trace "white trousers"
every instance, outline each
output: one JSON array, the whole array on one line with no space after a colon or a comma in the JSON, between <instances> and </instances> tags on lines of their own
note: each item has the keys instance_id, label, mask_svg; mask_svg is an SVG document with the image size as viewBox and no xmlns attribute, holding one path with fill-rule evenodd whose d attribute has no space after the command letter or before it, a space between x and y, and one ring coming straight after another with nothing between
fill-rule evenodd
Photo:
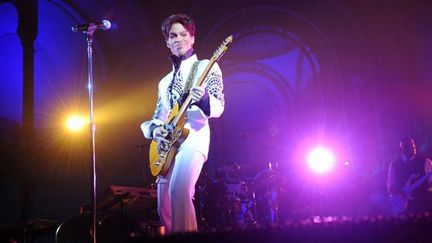
<instances>
[{"instance_id":1,"label":"white trousers","mask_svg":"<svg viewBox=\"0 0 432 243\"><path fill-rule=\"evenodd\" d=\"M197 224L194 205L192 199L195 192L195 185L199 177L205 158L203 154L199 152L190 150L179 150L176 156L174 163L169 170L166 176L158 178L157 188L158 196L158 213L163 224L164 224L166 233L181 232L190 232L197 231Z\"/></svg>"}]
</instances>

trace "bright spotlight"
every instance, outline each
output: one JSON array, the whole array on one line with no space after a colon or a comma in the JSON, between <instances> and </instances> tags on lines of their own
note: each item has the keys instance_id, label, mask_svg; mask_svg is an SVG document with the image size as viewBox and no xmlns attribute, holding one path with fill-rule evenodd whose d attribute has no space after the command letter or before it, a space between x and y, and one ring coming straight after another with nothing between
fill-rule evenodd
<instances>
[{"instance_id":1,"label":"bright spotlight","mask_svg":"<svg viewBox=\"0 0 432 243\"><path fill-rule=\"evenodd\" d=\"M329 172L333 167L335 162L335 158L334 156L329 150L322 147L317 147L310 152L307 158L307 161L309 168L313 171L318 174L323 174Z\"/></svg>"},{"instance_id":2,"label":"bright spotlight","mask_svg":"<svg viewBox=\"0 0 432 243\"><path fill-rule=\"evenodd\" d=\"M68 129L73 132L77 132L81 130L84 125L86 125L85 119L82 117L78 115L74 115L69 117L68 116L66 124Z\"/></svg>"}]
</instances>

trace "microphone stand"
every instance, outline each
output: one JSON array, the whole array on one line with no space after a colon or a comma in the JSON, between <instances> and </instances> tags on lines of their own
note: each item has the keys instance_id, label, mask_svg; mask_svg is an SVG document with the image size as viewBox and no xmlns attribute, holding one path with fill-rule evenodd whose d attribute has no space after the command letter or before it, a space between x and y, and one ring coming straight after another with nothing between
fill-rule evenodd
<instances>
[{"instance_id":1,"label":"microphone stand","mask_svg":"<svg viewBox=\"0 0 432 243\"><path fill-rule=\"evenodd\" d=\"M92 238L93 243L96 243L97 222L96 211L96 197L97 187L96 166L95 143L95 138L96 126L94 120L93 92L94 88L93 75L93 70L92 57L93 51L92 46L94 29L90 29L85 32L87 35L87 44L88 66L88 89L89 93L90 115L90 122L89 126L91 135L91 147L92 169L91 174L92 172L91 179L92 183L91 188L91 230L90 230Z\"/></svg>"}]
</instances>

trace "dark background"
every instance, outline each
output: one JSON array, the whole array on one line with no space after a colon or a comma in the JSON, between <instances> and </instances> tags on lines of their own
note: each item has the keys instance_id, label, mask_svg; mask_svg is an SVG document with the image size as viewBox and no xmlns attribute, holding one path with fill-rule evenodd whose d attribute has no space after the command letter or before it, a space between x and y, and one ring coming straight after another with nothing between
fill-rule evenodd
<instances>
[{"instance_id":1,"label":"dark background","mask_svg":"<svg viewBox=\"0 0 432 243\"><path fill-rule=\"evenodd\" d=\"M222 118L211 121L212 141L206 169L211 178L237 164L241 166L242 179L249 179L266 169L270 162L279 167L279 184L284 188L280 202L284 216L389 214L385 184L387 165L399 155L398 142L403 137L412 136L417 140L420 154L431 154L431 109L432 47L432 4L428 1L355 1L351 0L327 1L212 1L128 1L120 0L80 1L40 0L36 1L0 1L0 143L1 157L0 180L1 205L0 225L9 225L28 219L40 218L61 221L78 214L80 206L90 202L90 158L88 133L70 134L64 129L64 118L72 112L88 115L86 38L83 34L70 31L72 25L109 19L114 25L110 31L97 31L94 36L94 61L96 130L96 154L99 198L103 199L110 185L148 187L154 180L146 169L148 142L143 137L138 126L152 115L156 99L157 81L170 70L169 54L160 31L160 22L172 13L184 12L196 21L197 32L195 48L200 58L209 58L225 37L234 33L234 43L220 62L224 77L226 107ZM318 144L329 146L336 155L336 168L332 174L318 178L310 176L305 166L305 155L310 148Z\"/></svg>"}]
</instances>

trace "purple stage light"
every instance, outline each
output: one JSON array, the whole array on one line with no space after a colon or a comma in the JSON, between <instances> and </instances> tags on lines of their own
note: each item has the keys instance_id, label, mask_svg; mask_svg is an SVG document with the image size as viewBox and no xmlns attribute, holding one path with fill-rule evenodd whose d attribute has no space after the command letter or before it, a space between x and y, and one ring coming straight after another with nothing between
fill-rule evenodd
<instances>
[{"instance_id":1,"label":"purple stage light","mask_svg":"<svg viewBox=\"0 0 432 243\"><path fill-rule=\"evenodd\" d=\"M333 169L335 162L335 157L332 152L328 149L324 147L320 146L313 148L309 153L307 159L307 163L310 169L315 173L320 174L324 174L329 172Z\"/></svg>"}]
</instances>

